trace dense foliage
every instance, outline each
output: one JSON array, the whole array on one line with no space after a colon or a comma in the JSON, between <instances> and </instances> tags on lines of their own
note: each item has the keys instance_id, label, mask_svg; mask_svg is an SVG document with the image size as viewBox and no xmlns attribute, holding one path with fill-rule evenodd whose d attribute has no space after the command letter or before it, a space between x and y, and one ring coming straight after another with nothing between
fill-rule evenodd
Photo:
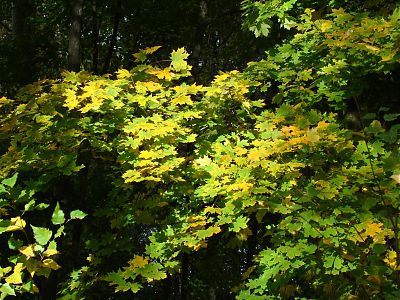
<instances>
[{"instance_id":1,"label":"dense foliage","mask_svg":"<svg viewBox=\"0 0 400 300\"><path fill-rule=\"evenodd\" d=\"M131 56L133 62L111 74L98 75L94 72L63 71L59 78L41 80L25 86L13 97L0 97L1 122L0 127L0 242L0 299L16 295L30 299L162 299L399 299L400 255L399 226L400 184L398 100L400 49L400 7L398 1L322 1L246 1L242 3L244 27L274 43L260 60L250 62L242 71L221 71L208 82L213 67L222 61L214 56L203 75L200 70L205 61L197 56L192 69L188 51L178 46L167 60L159 58L166 53L165 47L154 46L143 49ZM2 84L3 91L11 91L16 87ZM228 54L233 45L224 47Z\"/></svg>"}]
</instances>

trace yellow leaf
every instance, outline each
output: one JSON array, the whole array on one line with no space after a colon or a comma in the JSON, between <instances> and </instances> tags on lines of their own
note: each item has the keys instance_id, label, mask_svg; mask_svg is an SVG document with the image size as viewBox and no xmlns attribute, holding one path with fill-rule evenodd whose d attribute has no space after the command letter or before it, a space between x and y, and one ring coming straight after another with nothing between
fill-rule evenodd
<instances>
[{"instance_id":1,"label":"yellow leaf","mask_svg":"<svg viewBox=\"0 0 400 300\"><path fill-rule=\"evenodd\" d=\"M28 259L36 256L35 252L34 251L34 246L36 245L30 244L32 245L24 246L18 249L21 253L25 255Z\"/></svg>"},{"instance_id":2,"label":"yellow leaf","mask_svg":"<svg viewBox=\"0 0 400 300\"><path fill-rule=\"evenodd\" d=\"M398 267L397 262L397 255L395 251L391 250L390 249L387 253L385 258L384 261L386 264L386 265L395 270Z\"/></svg>"},{"instance_id":3,"label":"yellow leaf","mask_svg":"<svg viewBox=\"0 0 400 300\"><path fill-rule=\"evenodd\" d=\"M42 263L44 267L49 268L54 270L58 270L56 269L62 268L52 259L48 258L44 260L43 259Z\"/></svg>"},{"instance_id":4,"label":"yellow leaf","mask_svg":"<svg viewBox=\"0 0 400 300\"><path fill-rule=\"evenodd\" d=\"M192 101L190 96L186 95L181 95L171 100L171 104L178 105L182 105L186 104L191 105L193 104L193 101Z\"/></svg>"},{"instance_id":5,"label":"yellow leaf","mask_svg":"<svg viewBox=\"0 0 400 300\"><path fill-rule=\"evenodd\" d=\"M332 22L328 20L323 20L325 21L321 22L321 31L324 32L325 32L332 27Z\"/></svg>"},{"instance_id":6,"label":"yellow leaf","mask_svg":"<svg viewBox=\"0 0 400 300\"><path fill-rule=\"evenodd\" d=\"M17 216L19 217L11 218L11 225L8 226L6 230L7 231L13 231L22 230L26 225L26 223L21 217Z\"/></svg>"},{"instance_id":7,"label":"yellow leaf","mask_svg":"<svg viewBox=\"0 0 400 300\"><path fill-rule=\"evenodd\" d=\"M162 85L156 82L150 81L148 82L142 82L142 85L147 88L148 91L153 92L157 91L162 89Z\"/></svg>"},{"instance_id":8,"label":"yellow leaf","mask_svg":"<svg viewBox=\"0 0 400 300\"><path fill-rule=\"evenodd\" d=\"M221 82L229 78L230 74L228 73L222 73L222 74L215 76L214 82L216 83Z\"/></svg>"},{"instance_id":9,"label":"yellow leaf","mask_svg":"<svg viewBox=\"0 0 400 300\"><path fill-rule=\"evenodd\" d=\"M368 222L365 230L365 233L367 236L374 237L380 232L382 231L382 228L381 228L383 224L382 223L378 223Z\"/></svg>"},{"instance_id":10,"label":"yellow leaf","mask_svg":"<svg viewBox=\"0 0 400 300\"><path fill-rule=\"evenodd\" d=\"M254 161L258 161L260 159L261 155L261 154L260 150L256 149L252 149L249 151L248 158L249 160Z\"/></svg>"},{"instance_id":11,"label":"yellow leaf","mask_svg":"<svg viewBox=\"0 0 400 300\"><path fill-rule=\"evenodd\" d=\"M128 70L124 69L121 69L116 72L117 74L117 78L120 79L126 78L131 76L131 74Z\"/></svg>"},{"instance_id":12,"label":"yellow leaf","mask_svg":"<svg viewBox=\"0 0 400 300\"><path fill-rule=\"evenodd\" d=\"M47 257L58 254L59 252L55 249L47 249L44 253L43 251L43 256L46 257Z\"/></svg>"},{"instance_id":13,"label":"yellow leaf","mask_svg":"<svg viewBox=\"0 0 400 300\"><path fill-rule=\"evenodd\" d=\"M236 153L237 156L239 156L247 153L247 149L240 147L235 147L234 149Z\"/></svg>"},{"instance_id":14,"label":"yellow leaf","mask_svg":"<svg viewBox=\"0 0 400 300\"><path fill-rule=\"evenodd\" d=\"M70 110L75 108L78 106L79 102L76 95L74 90L70 89L67 89L63 94L66 98L65 102L63 106L68 108L68 110Z\"/></svg>"},{"instance_id":15,"label":"yellow leaf","mask_svg":"<svg viewBox=\"0 0 400 300\"><path fill-rule=\"evenodd\" d=\"M151 54L155 52L162 47L160 46L155 46L151 47L148 47L143 50L143 52L147 54Z\"/></svg>"},{"instance_id":16,"label":"yellow leaf","mask_svg":"<svg viewBox=\"0 0 400 300\"><path fill-rule=\"evenodd\" d=\"M156 156L157 152L144 150L140 152L139 157L140 158L145 159L149 159L154 157L158 157Z\"/></svg>"},{"instance_id":17,"label":"yellow leaf","mask_svg":"<svg viewBox=\"0 0 400 300\"><path fill-rule=\"evenodd\" d=\"M24 263L17 263L14 267L13 273L5 279L6 282L12 284L21 284L22 282L22 273L21 271L25 268L23 264Z\"/></svg>"},{"instance_id":18,"label":"yellow leaf","mask_svg":"<svg viewBox=\"0 0 400 300\"><path fill-rule=\"evenodd\" d=\"M141 268L145 266L149 263L147 259L142 257L142 256L135 255L135 257L131 260L128 262L131 268L135 269L136 268Z\"/></svg>"},{"instance_id":19,"label":"yellow leaf","mask_svg":"<svg viewBox=\"0 0 400 300\"><path fill-rule=\"evenodd\" d=\"M165 69L157 70L155 69L147 71L147 73L154 75L158 78L160 79L164 79L168 81L172 79L174 75L174 73L172 73L170 68L163 68Z\"/></svg>"}]
</instances>

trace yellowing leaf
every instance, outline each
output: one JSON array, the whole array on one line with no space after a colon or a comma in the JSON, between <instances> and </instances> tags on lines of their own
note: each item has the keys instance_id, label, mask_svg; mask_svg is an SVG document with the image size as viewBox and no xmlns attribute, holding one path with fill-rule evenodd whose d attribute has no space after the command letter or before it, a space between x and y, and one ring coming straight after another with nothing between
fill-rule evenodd
<instances>
[{"instance_id":1,"label":"yellowing leaf","mask_svg":"<svg viewBox=\"0 0 400 300\"><path fill-rule=\"evenodd\" d=\"M55 249L47 249L44 253L43 251L43 256L46 257L47 257L58 254L59 252Z\"/></svg>"},{"instance_id":2,"label":"yellowing leaf","mask_svg":"<svg viewBox=\"0 0 400 300\"><path fill-rule=\"evenodd\" d=\"M384 225L382 223L378 223L368 222L365 231L365 233L367 236L374 237L380 232L382 231L382 228L380 228Z\"/></svg>"},{"instance_id":3,"label":"yellowing leaf","mask_svg":"<svg viewBox=\"0 0 400 300\"><path fill-rule=\"evenodd\" d=\"M181 72L179 71L189 70L190 68L187 63L186 60L187 59L189 55L184 48L180 48L171 53L171 67L176 71Z\"/></svg>"},{"instance_id":4,"label":"yellowing leaf","mask_svg":"<svg viewBox=\"0 0 400 300\"><path fill-rule=\"evenodd\" d=\"M152 54L157 51L157 50L161 48L161 46L154 46L152 47L148 47L143 50L143 52L145 52L147 54Z\"/></svg>"},{"instance_id":5,"label":"yellowing leaf","mask_svg":"<svg viewBox=\"0 0 400 300\"><path fill-rule=\"evenodd\" d=\"M7 231L13 231L22 230L26 225L26 223L21 217L17 216L19 217L11 218L11 225L8 226L6 230Z\"/></svg>"},{"instance_id":6,"label":"yellowing leaf","mask_svg":"<svg viewBox=\"0 0 400 300\"><path fill-rule=\"evenodd\" d=\"M155 47L150 47L143 49L139 50L139 52L133 54L134 58L135 58L135 62L144 62L146 59L148 54L151 54L158 50L162 46L153 46Z\"/></svg>"},{"instance_id":7,"label":"yellowing leaf","mask_svg":"<svg viewBox=\"0 0 400 300\"><path fill-rule=\"evenodd\" d=\"M26 267L22 264L24 263L17 263L14 267L13 273L5 279L6 282L10 284L21 284L22 282L22 273L21 271Z\"/></svg>"},{"instance_id":8,"label":"yellowing leaf","mask_svg":"<svg viewBox=\"0 0 400 300\"><path fill-rule=\"evenodd\" d=\"M193 104L193 101L192 101L190 96L188 95L181 95L171 100L171 104L178 105L182 105L186 104L190 105Z\"/></svg>"},{"instance_id":9,"label":"yellowing leaf","mask_svg":"<svg viewBox=\"0 0 400 300\"><path fill-rule=\"evenodd\" d=\"M142 175L139 171L135 170L127 170L122 176L122 177L125 181L125 183L135 182L136 181L141 181L144 179L140 180L142 176Z\"/></svg>"},{"instance_id":10,"label":"yellowing leaf","mask_svg":"<svg viewBox=\"0 0 400 300\"><path fill-rule=\"evenodd\" d=\"M174 75L174 73L172 73L170 68L164 68L166 69L156 70L157 69L147 71L147 73L154 75L158 78L160 79L164 79L168 81L172 79Z\"/></svg>"},{"instance_id":11,"label":"yellowing leaf","mask_svg":"<svg viewBox=\"0 0 400 300\"><path fill-rule=\"evenodd\" d=\"M144 258L141 256L135 255L135 257L131 260L128 262L131 268L141 268L145 266L149 263L148 259Z\"/></svg>"},{"instance_id":12,"label":"yellowing leaf","mask_svg":"<svg viewBox=\"0 0 400 300\"><path fill-rule=\"evenodd\" d=\"M321 30L322 32L326 32L328 30L332 27L332 22L328 20L325 20L321 22Z\"/></svg>"},{"instance_id":13,"label":"yellowing leaf","mask_svg":"<svg viewBox=\"0 0 400 300\"><path fill-rule=\"evenodd\" d=\"M56 269L62 268L52 259L48 258L44 260L43 259L42 263L44 267L49 268L54 270L58 270Z\"/></svg>"},{"instance_id":14,"label":"yellowing leaf","mask_svg":"<svg viewBox=\"0 0 400 300\"><path fill-rule=\"evenodd\" d=\"M248 156L247 156L250 161L256 161L260 160L261 154L261 153L259 149L251 149L248 154Z\"/></svg>"},{"instance_id":15,"label":"yellowing leaf","mask_svg":"<svg viewBox=\"0 0 400 300\"><path fill-rule=\"evenodd\" d=\"M28 259L36 256L35 252L34 251L34 246L36 245L30 244L32 245L24 246L18 249L21 253L25 255Z\"/></svg>"},{"instance_id":16,"label":"yellowing leaf","mask_svg":"<svg viewBox=\"0 0 400 300\"><path fill-rule=\"evenodd\" d=\"M395 251L391 250L390 249L387 253L385 258L384 261L386 264L388 266L394 270L398 267L397 262L397 255Z\"/></svg>"},{"instance_id":17,"label":"yellowing leaf","mask_svg":"<svg viewBox=\"0 0 400 300\"><path fill-rule=\"evenodd\" d=\"M124 69L121 69L116 72L117 74L117 78L120 79L126 78L131 76L131 74L128 70Z\"/></svg>"},{"instance_id":18,"label":"yellowing leaf","mask_svg":"<svg viewBox=\"0 0 400 300\"><path fill-rule=\"evenodd\" d=\"M153 92L157 91L162 89L162 85L156 82L150 81L146 82L142 82L143 86L147 88L148 91Z\"/></svg>"},{"instance_id":19,"label":"yellowing leaf","mask_svg":"<svg viewBox=\"0 0 400 300\"><path fill-rule=\"evenodd\" d=\"M74 109L75 108L79 105L79 101L74 90L70 89L66 89L68 90L65 90L64 94L63 94L66 98L65 102L63 106L68 108L68 110Z\"/></svg>"}]
</instances>

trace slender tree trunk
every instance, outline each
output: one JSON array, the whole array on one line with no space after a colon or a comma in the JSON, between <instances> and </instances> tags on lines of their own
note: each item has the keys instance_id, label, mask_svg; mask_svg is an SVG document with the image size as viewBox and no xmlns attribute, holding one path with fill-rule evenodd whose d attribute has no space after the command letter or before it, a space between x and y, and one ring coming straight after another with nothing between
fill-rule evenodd
<instances>
[{"instance_id":1,"label":"slender tree trunk","mask_svg":"<svg viewBox=\"0 0 400 300\"><path fill-rule=\"evenodd\" d=\"M80 61L81 39L82 16L83 4L83 0L74 0L73 4L71 20L71 27L69 39L68 54L68 69L74 71L79 72L80 68Z\"/></svg>"},{"instance_id":2,"label":"slender tree trunk","mask_svg":"<svg viewBox=\"0 0 400 300\"><path fill-rule=\"evenodd\" d=\"M182 253L181 261L182 267L181 277L180 288L180 300L188 300L188 287L189 267L189 263L188 256L186 253Z\"/></svg>"},{"instance_id":3,"label":"slender tree trunk","mask_svg":"<svg viewBox=\"0 0 400 300\"><path fill-rule=\"evenodd\" d=\"M202 47L204 40L204 36L208 20L208 5L207 0L200 0L199 3L199 17L195 33L195 43L191 57L193 68L192 72L195 77L199 73L205 63L201 61L201 55Z\"/></svg>"},{"instance_id":4,"label":"slender tree trunk","mask_svg":"<svg viewBox=\"0 0 400 300\"><path fill-rule=\"evenodd\" d=\"M34 41L32 38L32 27L29 23L29 18L33 15L34 9L33 0L14 0L12 8L12 32L16 49L13 54L12 67L15 68L17 83L24 85L36 79L35 61L36 55L34 47Z\"/></svg>"},{"instance_id":5,"label":"slender tree trunk","mask_svg":"<svg viewBox=\"0 0 400 300\"><path fill-rule=\"evenodd\" d=\"M111 64L111 61L114 50L116 44L121 16L121 0L118 0L117 3L116 11L114 16L113 29L107 53L103 67L102 73L104 74L108 72Z\"/></svg>"},{"instance_id":6,"label":"slender tree trunk","mask_svg":"<svg viewBox=\"0 0 400 300\"><path fill-rule=\"evenodd\" d=\"M253 234L249 236L247 242L247 247L246 264L246 268L248 268L252 266L254 257L257 252L258 242L258 222L255 216L253 214L250 219L249 223L249 227Z\"/></svg>"},{"instance_id":7,"label":"slender tree trunk","mask_svg":"<svg viewBox=\"0 0 400 300\"><path fill-rule=\"evenodd\" d=\"M100 16L98 16L98 1L96 0L92 0L92 30L93 34L92 59L92 70L94 74L98 74L98 67L99 45L99 37L101 22L102 17L103 9L102 10Z\"/></svg>"},{"instance_id":8,"label":"slender tree trunk","mask_svg":"<svg viewBox=\"0 0 400 300\"><path fill-rule=\"evenodd\" d=\"M13 2L12 15L12 30L15 37L18 37L22 35L27 33L28 30L29 32L29 27L27 23L27 19L32 13L33 5L32 0L14 0Z\"/></svg>"}]
</instances>

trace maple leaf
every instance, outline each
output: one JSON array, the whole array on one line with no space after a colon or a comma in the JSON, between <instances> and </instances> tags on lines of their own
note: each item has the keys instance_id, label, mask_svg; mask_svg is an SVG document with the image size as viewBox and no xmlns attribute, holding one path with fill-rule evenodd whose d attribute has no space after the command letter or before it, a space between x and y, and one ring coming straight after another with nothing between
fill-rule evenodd
<instances>
[{"instance_id":1,"label":"maple leaf","mask_svg":"<svg viewBox=\"0 0 400 300\"><path fill-rule=\"evenodd\" d=\"M191 105L193 104L193 101L192 101L190 96L186 95L181 95L171 100L171 104L178 105L182 105L186 104Z\"/></svg>"},{"instance_id":2,"label":"maple leaf","mask_svg":"<svg viewBox=\"0 0 400 300\"><path fill-rule=\"evenodd\" d=\"M164 79L168 81L169 81L174 78L173 77L175 74L171 72L171 69L170 68L166 68L159 70L155 69L147 71L147 73L154 75L158 78L160 79Z\"/></svg>"},{"instance_id":3,"label":"maple leaf","mask_svg":"<svg viewBox=\"0 0 400 300\"><path fill-rule=\"evenodd\" d=\"M174 70L178 72L190 69L186 61L189 55L184 48L180 48L176 50L174 50L171 54L171 66Z\"/></svg>"},{"instance_id":4,"label":"maple leaf","mask_svg":"<svg viewBox=\"0 0 400 300\"><path fill-rule=\"evenodd\" d=\"M132 75L128 70L124 69L121 69L116 72L118 80L119 79L121 79L129 77Z\"/></svg>"},{"instance_id":5,"label":"maple leaf","mask_svg":"<svg viewBox=\"0 0 400 300\"><path fill-rule=\"evenodd\" d=\"M366 224L365 235L372 237L374 237L383 230L382 229L383 224L381 223L377 223L369 222Z\"/></svg>"},{"instance_id":6,"label":"maple leaf","mask_svg":"<svg viewBox=\"0 0 400 300\"><path fill-rule=\"evenodd\" d=\"M79 105L79 102L76 95L75 91L71 89L67 89L63 94L66 98L65 102L63 106L68 108L68 110L72 110L73 109Z\"/></svg>"},{"instance_id":7,"label":"maple leaf","mask_svg":"<svg viewBox=\"0 0 400 300\"><path fill-rule=\"evenodd\" d=\"M135 255L133 259L128 262L130 266L130 270L131 269L141 268L145 266L149 263L148 259L145 258L141 256Z\"/></svg>"}]
</instances>

